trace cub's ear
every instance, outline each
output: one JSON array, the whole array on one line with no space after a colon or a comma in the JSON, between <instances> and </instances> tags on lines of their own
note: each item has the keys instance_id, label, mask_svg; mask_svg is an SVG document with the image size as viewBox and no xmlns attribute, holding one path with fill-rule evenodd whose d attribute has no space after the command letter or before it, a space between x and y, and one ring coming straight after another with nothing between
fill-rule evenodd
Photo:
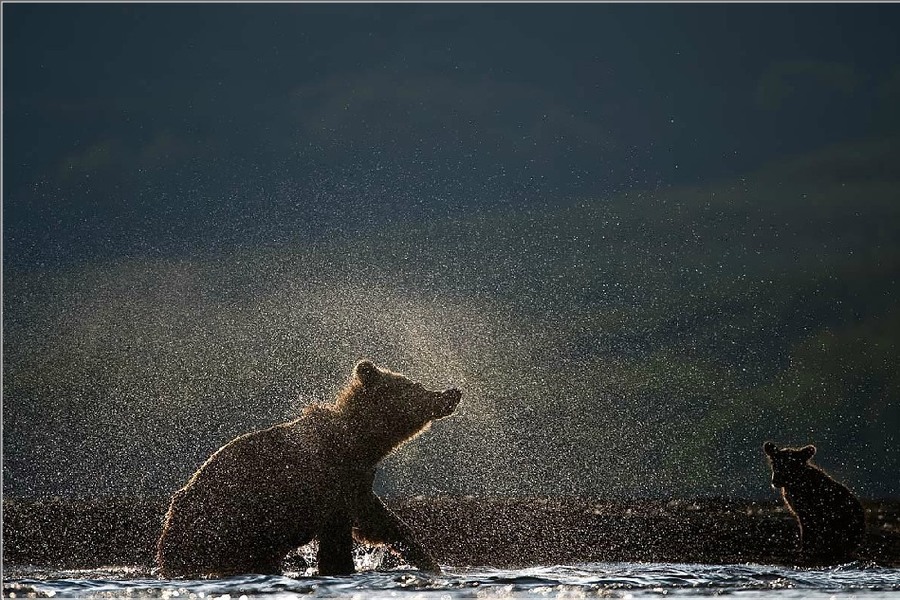
<instances>
[{"instance_id":1,"label":"cub's ear","mask_svg":"<svg viewBox=\"0 0 900 600\"><path fill-rule=\"evenodd\" d=\"M355 376L366 386L370 385L376 381L380 374L379 370L371 361L363 360L357 364L354 370Z\"/></svg>"},{"instance_id":2,"label":"cub's ear","mask_svg":"<svg viewBox=\"0 0 900 600\"><path fill-rule=\"evenodd\" d=\"M813 445L808 445L799 449L798 453L800 458L805 462L811 459L815 455L816 451L816 447Z\"/></svg>"},{"instance_id":3,"label":"cub's ear","mask_svg":"<svg viewBox=\"0 0 900 600\"><path fill-rule=\"evenodd\" d=\"M776 444L770 441L764 442L763 448L766 455L771 457L775 455L777 451L777 447Z\"/></svg>"}]
</instances>

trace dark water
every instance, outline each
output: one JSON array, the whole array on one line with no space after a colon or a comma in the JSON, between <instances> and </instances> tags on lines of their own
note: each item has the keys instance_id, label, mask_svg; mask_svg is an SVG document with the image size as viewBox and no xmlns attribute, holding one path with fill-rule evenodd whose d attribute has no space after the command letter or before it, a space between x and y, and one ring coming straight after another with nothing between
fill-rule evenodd
<instances>
[{"instance_id":1,"label":"dark water","mask_svg":"<svg viewBox=\"0 0 900 600\"><path fill-rule=\"evenodd\" d=\"M173 581L156 579L149 572L125 568L81 571L52 571L36 568L19 568L4 574L4 597L103 598L212 598L227 600L259 598L284 599L306 597L405 598L482 598L585 597L620 598L674 596L681 598L718 596L722 595L758 598L900 598L900 570L854 564L825 569L799 569L752 565L722 565L598 563L570 566L553 566L511 570L480 568L448 568L442 576L430 576L407 570L361 572L353 576L323 578L296 573L285 576L249 576L215 580Z\"/></svg>"}]
</instances>

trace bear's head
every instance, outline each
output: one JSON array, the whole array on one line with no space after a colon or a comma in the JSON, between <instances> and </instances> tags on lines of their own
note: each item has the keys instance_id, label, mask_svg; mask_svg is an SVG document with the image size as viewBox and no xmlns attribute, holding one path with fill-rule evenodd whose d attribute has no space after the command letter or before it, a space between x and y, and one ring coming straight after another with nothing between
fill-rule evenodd
<instances>
[{"instance_id":1,"label":"bear's head","mask_svg":"<svg viewBox=\"0 0 900 600\"><path fill-rule=\"evenodd\" d=\"M461 398L461 390L454 388L441 391L430 390L398 373L378 367L370 361L364 360L356 364L349 387L339 396L337 404L341 411L352 416L355 421L378 437L380 443L391 449L414 437L428 428L432 421L449 416L454 412Z\"/></svg>"},{"instance_id":2,"label":"bear's head","mask_svg":"<svg viewBox=\"0 0 900 600\"><path fill-rule=\"evenodd\" d=\"M772 471L771 485L776 489L785 487L800 479L804 471L808 466L808 461L817 453L814 445L808 445L801 448L778 448L772 441L768 441L762 446L769 461Z\"/></svg>"}]
</instances>

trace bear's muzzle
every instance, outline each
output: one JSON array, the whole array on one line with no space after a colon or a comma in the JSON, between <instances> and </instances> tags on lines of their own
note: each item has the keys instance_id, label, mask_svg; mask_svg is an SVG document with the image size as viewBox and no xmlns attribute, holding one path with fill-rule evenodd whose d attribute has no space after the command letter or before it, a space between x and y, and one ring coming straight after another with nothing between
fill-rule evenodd
<instances>
[{"instance_id":1,"label":"bear's muzzle","mask_svg":"<svg viewBox=\"0 0 900 600\"><path fill-rule=\"evenodd\" d=\"M461 399L461 390L454 388L442 391L439 398L440 402L434 418L442 418L453 414Z\"/></svg>"}]
</instances>

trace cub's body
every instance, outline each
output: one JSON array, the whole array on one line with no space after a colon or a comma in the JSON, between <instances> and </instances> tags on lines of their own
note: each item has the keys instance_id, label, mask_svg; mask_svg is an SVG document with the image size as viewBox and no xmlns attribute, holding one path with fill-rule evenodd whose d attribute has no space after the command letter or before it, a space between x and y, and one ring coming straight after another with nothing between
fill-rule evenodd
<instances>
[{"instance_id":1,"label":"cub's body","mask_svg":"<svg viewBox=\"0 0 900 600\"><path fill-rule=\"evenodd\" d=\"M764 449L772 468L772 486L781 490L782 497L787 507L796 517L800 531L801 551L804 559L820 562L836 562L852 559L865 534L865 512L860 502L847 487L835 480L819 467L809 463L816 451L814 445L801 448L778 448L773 442L766 442Z\"/></svg>"}]
</instances>

